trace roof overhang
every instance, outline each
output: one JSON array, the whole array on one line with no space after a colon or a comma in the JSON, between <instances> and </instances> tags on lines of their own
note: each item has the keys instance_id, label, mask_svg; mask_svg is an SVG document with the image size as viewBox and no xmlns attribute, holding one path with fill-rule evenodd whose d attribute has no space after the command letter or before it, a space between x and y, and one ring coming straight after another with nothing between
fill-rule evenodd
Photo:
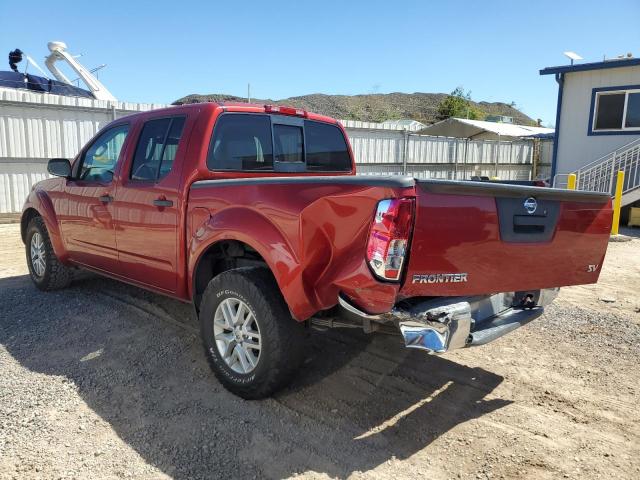
<instances>
[{"instance_id":1,"label":"roof overhang","mask_svg":"<svg viewBox=\"0 0 640 480\"><path fill-rule=\"evenodd\" d=\"M619 59L600 62L596 62L561 66L547 67L539 71L540 75L546 75L595 70L636 66L640 65L640 58L632 58L630 59Z\"/></svg>"}]
</instances>

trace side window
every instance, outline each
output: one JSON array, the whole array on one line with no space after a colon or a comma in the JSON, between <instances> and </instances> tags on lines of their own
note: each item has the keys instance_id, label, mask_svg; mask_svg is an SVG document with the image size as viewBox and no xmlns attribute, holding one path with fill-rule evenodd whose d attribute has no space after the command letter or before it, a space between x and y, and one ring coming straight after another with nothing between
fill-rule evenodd
<instances>
[{"instance_id":1,"label":"side window","mask_svg":"<svg viewBox=\"0 0 640 480\"><path fill-rule=\"evenodd\" d=\"M338 127L323 123L307 120L305 123L305 134L307 155L306 157L308 170L319 171L351 171L351 159L343 133Z\"/></svg>"},{"instance_id":2,"label":"side window","mask_svg":"<svg viewBox=\"0 0 640 480\"><path fill-rule=\"evenodd\" d=\"M268 115L225 114L221 116L216 123L209 148L207 162L208 167L212 170L273 170L273 161L271 133L271 121Z\"/></svg>"},{"instance_id":3,"label":"side window","mask_svg":"<svg viewBox=\"0 0 640 480\"><path fill-rule=\"evenodd\" d=\"M108 183L112 180L115 167L129 130L129 125L120 125L107 130L96 139L83 156L80 168L78 175L78 179L82 180Z\"/></svg>"},{"instance_id":4,"label":"side window","mask_svg":"<svg viewBox=\"0 0 640 480\"><path fill-rule=\"evenodd\" d=\"M131 168L130 176L131 180L154 181L161 179L171 171L176 155L179 142L185 122L185 117L175 117L150 120L145 123L139 138Z\"/></svg>"},{"instance_id":5,"label":"side window","mask_svg":"<svg viewBox=\"0 0 640 480\"><path fill-rule=\"evenodd\" d=\"M274 124L273 130L275 149L275 162L304 162L303 145L303 133L301 127L288 125Z\"/></svg>"}]
</instances>

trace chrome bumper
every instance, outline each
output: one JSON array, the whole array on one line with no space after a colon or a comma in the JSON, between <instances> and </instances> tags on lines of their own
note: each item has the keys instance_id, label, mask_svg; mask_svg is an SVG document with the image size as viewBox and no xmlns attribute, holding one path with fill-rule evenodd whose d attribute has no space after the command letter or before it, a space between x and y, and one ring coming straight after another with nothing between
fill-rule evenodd
<instances>
[{"instance_id":1,"label":"chrome bumper","mask_svg":"<svg viewBox=\"0 0 640 480\"><path fill-rule=\"evenodd\" d=\"M395 308L390 312L379 315L371 315L364 313L340 296L339 301L344 314L352 320L357 318L365 324L372 322L396 324L400 331L408 348L416 348L425 350L431 353L442 353L455 349L486 344L526 324L542 315L545 306L549 305L557 296L559 289L555 288L528 292L511 292L485 296L467 297L444 297L415 302L404 308Z\"/></svg>"}]
</instances>

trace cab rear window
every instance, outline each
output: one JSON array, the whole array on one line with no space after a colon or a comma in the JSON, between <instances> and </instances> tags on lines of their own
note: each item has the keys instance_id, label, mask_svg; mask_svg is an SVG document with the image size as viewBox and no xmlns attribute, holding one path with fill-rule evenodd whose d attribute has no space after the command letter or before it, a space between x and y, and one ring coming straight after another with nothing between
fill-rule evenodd
<instances>
[{"instance_id":1,"label":"cab rear window","mask_svg":"<svg viewBox=\"0 0 640 480\"><path fill-rule=\"evenodd\" d=\"M305 121L305 136L307 144L306 160L307 170L318 171L349 171L351 168L351 161L345 139L340 129L332 125L311 121Z\"/></svg>"},{"instance_id":2,"label":"cab rear window","mask_svg":"<svg viewBox=\"0 0 640 480\"><path fill-rule=\"evenodd\" d=\"M345 138L340 129L333 125L310 120L299 121L296 125L279 123L276 117L274 122L269 114L240 114L228 113L222 115L216 123L208 151L207 164L210 170L255 171L299 171L347 172L351 170L351 160Z\"/></svg>"},{"instance_id":3,"label":"cab rear window","mask_svg":"<svg viewBox=\"0 0 640 480\"><path fill-rule=\"evenodd\" d=\"M273 170L273 164L271 125L270 118L266 115L225 114L217 122L209 149L207 163L210 169L215 170Z\"/></svg>"}]
</instances>

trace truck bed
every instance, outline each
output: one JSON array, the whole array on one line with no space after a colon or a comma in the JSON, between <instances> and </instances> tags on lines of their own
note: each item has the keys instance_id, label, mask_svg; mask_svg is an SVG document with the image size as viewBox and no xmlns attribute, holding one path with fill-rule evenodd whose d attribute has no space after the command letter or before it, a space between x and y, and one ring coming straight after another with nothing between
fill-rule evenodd
<instances>
[{"instance_id":1,"label":"truck bed","mask_svg":"<svg viewBox=\"0 0 640 480\"><path fill-rule=\"evenodd\" d=\"M297 319L304 319L318 311L335 305L339 293L345 294L364 311L375 314L388 311L400 300L411 297L463 296L541 289L596 282L606 250L612 214L608 195L545 188L482 182L423 180L399 176L271 176L199 181L192 185L189 200L191 207L204 207L211 216L207 234L197 244L236 235L247 239L264 258L270 260L288 304ZM387 198L415 198L415 218L403 274L398 282L377 280L368 267L364 252L377 202ZM524 205L526 199L536 199L536 211L529 214ZM199 246L191 245L192 251L197 252Z\"/></svg>"}]
</instances>

